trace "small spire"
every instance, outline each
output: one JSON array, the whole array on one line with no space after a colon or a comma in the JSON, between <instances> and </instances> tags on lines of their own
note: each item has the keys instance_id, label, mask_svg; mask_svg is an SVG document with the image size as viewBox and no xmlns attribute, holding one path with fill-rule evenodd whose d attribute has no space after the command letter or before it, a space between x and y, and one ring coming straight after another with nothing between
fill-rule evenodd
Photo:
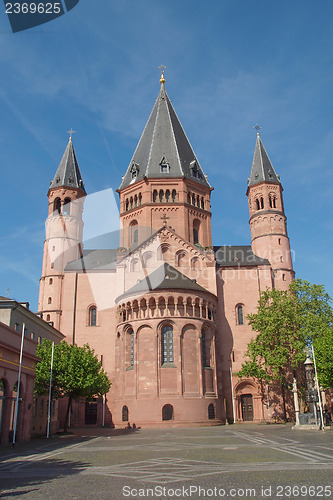
<instances>
[{"instance_id":1,"label":"small spire","mask_svg":"<svg viewBox=\"0 0 333 500\"><path fill-rule=\"evenodd\" d=\"M167 81L166 80L164 76L164 72L166 68L166 66L162 65L160 66L159 67L159 68L161 71L160 83L163 84Z\"/></svg>"},{"instance_id":2,"label":"small spire","mask_svg":"<svg viewBox=\"0 0 333 500\"><path fill-rule=\"evenodd\" d=\"M69 131L66 132L70 135L69 139L71 142L72 138L72 135L77 132L75 131L71 128Z\"/></svg>"}]
</instances>

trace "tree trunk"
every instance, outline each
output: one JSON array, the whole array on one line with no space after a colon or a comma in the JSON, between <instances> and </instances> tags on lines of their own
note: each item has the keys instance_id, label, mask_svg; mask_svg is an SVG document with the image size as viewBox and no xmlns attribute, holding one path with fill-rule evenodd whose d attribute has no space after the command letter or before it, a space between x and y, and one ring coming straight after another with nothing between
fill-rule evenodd
<instances>
[{"instance_id":1,"label":"tree trunk","mask_svg":"<svg viewBox=\"0 0 333 500\"><path fill-rule=\"evenodd\" d=\"M68 430L68 426L69 414L71 406L72 399L70 395L68 398L68 404L66 414L64 425L64 432L65 434Z\"/></svg>"}]
</instances>

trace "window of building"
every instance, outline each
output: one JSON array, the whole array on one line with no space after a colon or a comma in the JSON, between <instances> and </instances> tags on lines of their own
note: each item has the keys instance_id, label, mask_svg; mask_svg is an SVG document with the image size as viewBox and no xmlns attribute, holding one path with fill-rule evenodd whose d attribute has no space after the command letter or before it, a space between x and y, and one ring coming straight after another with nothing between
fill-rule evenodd
<instances>
[{"instance_id":1,"label":"window of building","mask_svg":"<svg viewBox=\"0 0 333 500\"><path fill-rule=\"evenodd\" d=\"M160 169L161 173L169 173L170 171L170 166L165 157L163 157L160 163Z\"/></svg>"},{"instance_id":2,"label":"window of building","mask_svg":"<svg viewBox=\"0 0 333 500\"><path fill-rule=\"evenodd\" d=\"M52 285L53 284L53 280L51 277L49 280L49 285Z\"/></svg>"},{"instance_id":3,"label":"window of building","mask_svg":"<svg viewBox=\"0 0 333 500\"><path fill-rule=\"evenodd\" d=\"M125 404L122 408L122 420L123 422L127 422L129 419L129 411L127 406Z\"/></svg>"},{"instance_id":4,"label":"window of building","mask_svg":"<svg viewBox=\"0 0 333 500\"><path fill-rule=\"evenodd\" d=\"M96 326L97 324L97 310L96 306L91 306L89 309L89 326Z\"/></svg>"},{"instance_id":5,"label":"window of building","mask_svg":"<svg viewBox=\"0 0 333 500\"><path fill-rule=\"evenodd\" d=\"M138 177L139 169L139 165L134 162L133 162L130 170L131 176L132 179L136 179Z\"/></svg>"},{"instance_id":6,"label":"window of building","mask_svg":"<svg viewBox=\"0 0 333 500\"><path fill-rule=\"evenodd\" d=\"M207 354L206 335L204 330L202 330L201 338L201 342L202 358L203 367L209 367L210 365L207 355Z\"/></svg>"},{"instance_id":7,"label":"window of building","mask_svg":"<svg viewBox=\"0 0 333 500\"><path fill-rule=\"evenodd\" d=\"M195 244L199 243L199 235L200 221L196 219L193 222L193 243Z\"/></svg>"},{"instance_id":8,"label":"window of building","mask_svg":"<svg viewBox=\"0 0 333 500\"><path fill-rule=\"evenodd\" d=\"M56 198L54 201L54 213L56 214L60 214L61 212L61 202L60 198Z\"/></svg>"},{"instance_id":9,"label":"window of building","mask_svg":"<svg viewBox=\"0 0 333 500\"><path fill-rule=\"evenodd\" d=\"M138 202L138 198L136 194L134 197L134 207L137 207Z\"/></svg>"},{"instance_id":10,"label":"window of building","mask_svg":"<svg viewBox=\"0 0 333 500\"><path fill-rule=\"evenodd\" d=\"M15 323L15 330L18 331L19 331L20 327L20 324L19 323Z\"/></svg>"},{"instance_id":11,"label":"window of building","mask_svg":"<svg viewBox=\"0 0 333 500\"><path fill-rule=\"evenodd\" d=\"M202 196L201 201L201 209L204 209L204 199Z\"/></svg>"},{"instance_id":12,"label":"window of building","mask_svg":"<svg viewBox=\"0 0 333 500\"><path fill-rule=\"evenodd\" d=\"M64 202L63 213L66 215L70 215L71 199L69 198L65 198Z\"/></svg>"},{"instance_id":13,"label":"window of building","mask_svg":"<svg viewBox=\"0 0 333 500\"><path fill-rule=\"evenodd\" d=\"M191 204L191 193L187 193L187 203L190 204Z\"/></svg>"},{"instance_id":14,"label":"window of building","mask_svg":"<svg viewBox=\"0 0 333 500\"><path fill-rule=\"evenodd\" d=\"M130 200L126 199L125 206L125 210L128 211L129 209L129 201Z\"/></svg>"},{"instance_id":15,"label":"window of building","mask_svg":"<svg viewBox=\"0 0 333 500\"><path fill-rule=\"evenodd\" d=\"M260 208L263 209L264 207L264 199L262 196L260 199Z\"/></svg>"},{"instance_id":16,"label":"window of building","mask_svg":"<svg viewBox=\"0 0 333 500\"><path fill-rule=\"evenodd\" d=\"M215 408L213 403L211 403L208 407L208 419L215 419Z\"/></svg>"},{"instance_id":17,"label":"window of building","mask_svg":"<svg viewBox=\"0 0 333 500\"><path fill-rule=\"evenodd\" d=\"M163 202L164 195L164 191L162 190L160 190L159 193L159 201L162 202Z\"/></svg>"},{"instance_id":18,"label":"window of building","mask_svg":"<svg viewBox=\"0 0 333 500\"><path fill-rule=\"evenodd\" d=\"M168 202L170 201L170 190L166 190L165 197L165 201Z\"/></svg>"},{"instance_id":19,"label":"window of building","mask_svg":"<svg viewBox=\"0 0 333 500\"><path fill-rule=\"evenodd\" d=\"M50 297L48 297L48 304L51 304L52 302L52 298Z\"/></svg>"},{"instance_id":20,"label":"window of building","mask_svg":"<svg viewBox=\"0 0 333 500\"><path fill-rule=\"evenodd\" d=\"M162 411L162 420L164 421L168 420L172 420L174 416L174 413L173 406L169 404L167 404L163 406Z\"/></svg>"},{"instance_id":21,"label":"window of building","mask_svg":"<svg viewBox=\"0 0 333 500\"><path fill-rule=\"evenodd\" d=\"M173 330L171 326L172 325L165 325L162 329L162 364L169 363L173 363L174 359L173 352Z\"/></svg>"},{"instance_id":22,"label":"window of building","mask_svg":"<svg viewBox=\"0 0 333 500\"><path fill-rule=\"evenodd\" d=\"M256 209L259 210L260 210L260 203L258 197L255 201L256 205Z\"/></svg>"},{"instance_id":23,"label":"window of building","mask_svg":"<svg viewBox=\"0 0 333 500\"><path fill-rule=\"evenodd\" d=\"M132 367L134 366L134 332L131 328L128 333L129 345L129 366Z\"/></svg>"},{"instance_id":24,"label":"window of building","mask_svg":"<svg viewBox=\"0 0 333 500\"><path fill-rule=\"evenodd\" d=\"M172 192L172 202L175 202L176 200L177 194L175 189L173 189Z\"/></svg>"},{"instance_id":25,"label":"window of building","mask_svg":"<svg viewBox=\"0 0 333 500\"><path fill-rule=\"evenodd\" d=\"M241 305L237 306L237 321L238 325L242 325L244 324L243 307L244 306Z\"/></svg>"},{"instance_id":26,"label":"window of building","mask_svg":"<svg viewBox=\"0 0 333 500\"><path fill-rule=\"evenodd\" d=\"M46 319L46 321L50 321L50 314L47 314Z\"/></svg>"},{"instance_id":27,"label":"window of building","mask_svg":"<svg viewBox=\"0 0 333 500\"><path fill-rule=\"evenodd\" d=\"M139 207L142 203L142 195L143 194L139 193L138 199L139 203Z\"/></svg>"},{"instance_id":28,"label":"window of building","mask_svg":"<svg viewBox=\"0 0 333 500\"><path fill-rule=\"evenodd\" d=\"M157 200L157 190L154 190L153 193L153 202L156 202Z\"/></svg>"}]
</instances>

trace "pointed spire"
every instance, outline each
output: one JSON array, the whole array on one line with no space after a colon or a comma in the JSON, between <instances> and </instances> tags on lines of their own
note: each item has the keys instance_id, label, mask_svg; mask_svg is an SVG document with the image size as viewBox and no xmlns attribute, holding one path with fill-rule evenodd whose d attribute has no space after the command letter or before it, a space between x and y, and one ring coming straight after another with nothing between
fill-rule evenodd
<instances>
[{"instance_id":1,"label":"pointed spire","mask_svg":"<svg viewBox=\"0 0 333 500\"><path fill-rule=\"evenodd\" d=\"M165 82L164 71L165 67L161 66L162 73L160 78L161 88L151 113L130 163L121 183L119 190L144 178L179 178L186 177L206 186L210 186L207 179L199 163L166 92L164 84Z\"/></svg>"},{"instance_id":2,"label":"pointed spire","mask_svg":"<svg viewBox=\"0 0 333 500\"><path fill-rule=\"evenodd\" d=\"M65 151L56 173L54 178L51 182L50 189L54 188L63 187L68 187L76 189L81 189L85 194L85 190L80 171L76 157L74 147L72 141L72 133L74 133L71 128L69 140Z\"/></svg>"},{"instance_id":3,"label":"pointed spire","mask_svg":"<svg viewBox=\"0 0 333 500\"><path fill-rule=\"evenodd\" d=\"M265 181L272 183L280 183L279 177L276 173L267 153L261 140L257 126L256 125L257 133L257 137L250 176L248 180L248 187Z\"/></svg>"}]
</instances>

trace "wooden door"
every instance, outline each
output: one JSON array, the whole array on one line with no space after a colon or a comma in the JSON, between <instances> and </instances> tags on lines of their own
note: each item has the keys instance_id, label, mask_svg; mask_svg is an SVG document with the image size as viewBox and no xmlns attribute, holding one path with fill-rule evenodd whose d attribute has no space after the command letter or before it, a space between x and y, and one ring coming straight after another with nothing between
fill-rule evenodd
<instances>
[{"instance_id":1,"label":"wooden door","mask_svg":"<svg viewBox=\"0 0 333 500\"><path fill-rule=\"evenodd\" d=\"M243 421L253 421L253 399L251 394L246 394L241 396L242 416Z\"/></svg>"}]
</instances>

